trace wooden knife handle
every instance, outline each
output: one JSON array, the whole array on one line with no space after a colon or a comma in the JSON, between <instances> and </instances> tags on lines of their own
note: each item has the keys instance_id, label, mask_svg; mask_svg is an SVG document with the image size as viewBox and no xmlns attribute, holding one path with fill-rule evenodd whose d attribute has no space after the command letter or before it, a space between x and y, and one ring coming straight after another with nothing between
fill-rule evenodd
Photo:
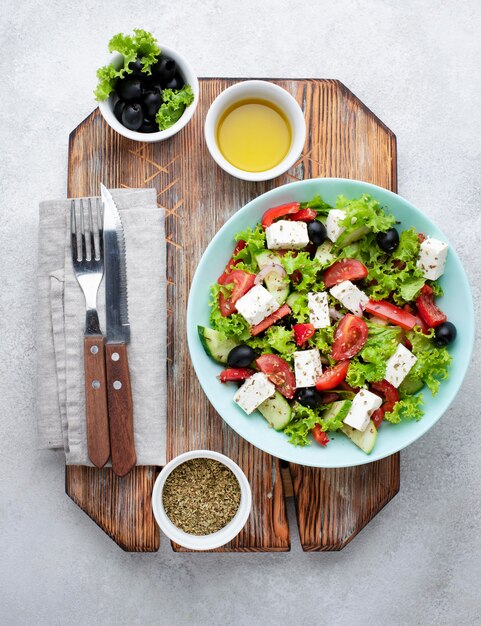
<instances>
[{"instance_id":1,"label":"wooden knife handle","mask_svg":"<svg viewBox=\"0 0 481 626\"><path fill-rule=\"evenodd\" d=\"M103 336L99 335L84 336L84 360L85 382L86 414L87 433L88 455L93 464L99 468L103 467L110 457L110 445L107 400L107 393L105 367L105 349Z\"/></svg>"},{"instance_id":2,"label":"wooden knife handle","mask_svg":"<svg viewBox=\"0 0 481 626\"><path fill-rule=\"evenodd\" d=\"M112 344L107 343L106 348L106 362L109 415L112 467L115 474L122 477L129 472L136 464L136 455L134 442L133 421L133 408L129 370L126 345L122 343Z\"/></svg>"}]
</instances>

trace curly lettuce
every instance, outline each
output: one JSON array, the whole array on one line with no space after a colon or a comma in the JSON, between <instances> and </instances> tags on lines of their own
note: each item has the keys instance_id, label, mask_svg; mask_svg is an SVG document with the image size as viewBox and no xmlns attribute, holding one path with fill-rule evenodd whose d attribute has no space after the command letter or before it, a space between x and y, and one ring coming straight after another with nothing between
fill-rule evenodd
<instances>
[{"instance_id":1,"label":"curly lettuce","mask_svg":"<svg viewBox=\"0 0 481 626\"><path fill-rule=\"evenodd\" d=\"M170 127L180 119L186 108L188 106L194 101L194 95L190 85L184 85L181 90L163 89L162 94L163 102L156 114L156 121L159 127L159 130L164 130Z\"/></svg>"},{"instance_id":2,"label":"curly lettuce","mask_svg":"<svg viewBox=\"0 0 481 626\"><path fill-rule=\"evenodd\" d=\"M336 201L336 208L341 209L346 213L346 218L339 223L346 228L342 236L344 240L348 235L359 229L363 229L376 233L386 231L394 225L396 220L393 215L386 213L379 202L367 194L362 194L361 197L350 200L343 195L339 195Z\"/></svg>"},{"instance_id":3,"label":"curly lettuce","mask_svg":"<svg viewBox=\"0 0 481 626\"><path fill-rule=\"evenodd\" d=\"M123 56L123 62L121 66L117 68L112 64L102 67L97 70L98 83L94 93L96 100L99 101L106 100L114 89L118 79L134 71L128 65L139 57L142 64L142 71L150 76L152 65L156 62L161 50L152 34L142 29L134 29L134 35L132 36L121 33L113 36L109 42L108 47L110 53L117 52Z\"/></svg>"},{"instance_id":4,"label":"curly lettuce","mask_svg":"<svg viewBox=\"0 0 481 626\"><path fill-rule=\"evenodd\" d=\"M313 409L295 402L292 407L292 418L290 423L285 427L283 432L289 437L289 442L296 446L305 446L311 443L309 436L315 425L319 424L324 432L339 430L343 425L343 421L352 403L346 402L342 410L331 411L332 404L323 405L320 409Z\"/></svg>"},{"instance_id":5,"label":"curly lettuce","mask_svg":"<svg viewBox=\"0 0 481 626\"><path fill-rule=\"evenodd\" d=\"M232 286L222 286L218 284L211 285L211 298L209 304L211 308L210 321L212 328L221 332L228 337L233 338L241 342L249 338L250 334L249 329L249 325L245 319L238 313L234 313L227 317L223 317L220 311L219 304L219 293L222 289L227 295Z\"/></svg>"},{"instance_id":6,"label":"curly lettuce","mask_svg":"<svg viewBox=\"0 0 481 626\"><path fill-rule=\"evenodd\" d=\"M302 278L296 286L297 290L302 291L309 290L315 286L317 291L323 290L323 283L318 280L318 274L321 268L321 263L316 259L311 259L307 252L298 252L288 251L281 259L281 263L289 276L297 272L301 272Z\"/></svg>"},{"instance_id":7,"label":"curly lettuce","mask_svg":"<svg viewBox=\"0 0 481 626\"><path fill-rule=\"evenodd\" d=\"M424 334L421 329L416 327L407 333L407 337L412 345L412 353L418 358L410 372L411 377L422 381L434 395L438 392L441 380L447 379L449 374L449 368L452 358L447 348L436 346L432 340L434 333L434 329L430 330L429 334Z\"/></svg>"},{"instance_id":8,"label":"curly lettuce","mask_svg":"<svg viewBox=\"0 0 481 626\"><path fill-rule=\"evenodd\" d=\"M249 227L235 235L235 241L245 241L245 247L236 254L235 259L242 261L236 267L255 274L258 270L257 255L266 250L266 238L265 231L261 224L257 224L254 229L249 228Z\"/></svg>"},{"instance_id":9,"label":"curly lettuce","mask_svg":"<svg viewBox=\"0 0 481 626\"><path fill-rule=\"evenodd\" d=\"M384 414L384 418L385 420L394 424L398 423L403 420L412 421L412 420L419 421L423 416L423 412L422 408L423 402L422 394L406 396L396 403L392 411Z\"/></svg>"}]
</instances>

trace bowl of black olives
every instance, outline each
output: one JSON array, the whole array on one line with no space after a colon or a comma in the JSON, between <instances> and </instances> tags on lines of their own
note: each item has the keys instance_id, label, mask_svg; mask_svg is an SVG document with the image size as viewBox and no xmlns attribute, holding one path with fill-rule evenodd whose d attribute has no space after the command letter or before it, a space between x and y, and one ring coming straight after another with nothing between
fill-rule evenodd
<instances>
[{"instance_id":1,"label":"bowl of black olives","mask_svg":"<svg viewBox=\"0 0 481 626\"><path fill-rule=\"evenodd\" d=\"M191 67L184 57L172 49L163 46L147 66L141 50L127 65L123 54L114 54L109 65L98 71L99 85L95 93L99 101L99 109L106 122L117 132L127 138L143 142L156 142L165 140L178 132L187 124L194 114L199 98L198 80ZM112 79L109 75L109 68L113 68L112 73L122 74ZM128 71L120 71L123 67L128 67ZM108 89L102 89L106 83Z\"/></svg>"}]
</instances>

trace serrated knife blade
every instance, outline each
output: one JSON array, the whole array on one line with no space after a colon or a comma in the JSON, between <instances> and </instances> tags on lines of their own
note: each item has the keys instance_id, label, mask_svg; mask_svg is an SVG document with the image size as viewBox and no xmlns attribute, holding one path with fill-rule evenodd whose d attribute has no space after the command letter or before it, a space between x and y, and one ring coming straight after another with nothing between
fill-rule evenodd
<instances>
[{"instance_id":1,"label":"serrated knife blade","mask_svg":"<svg viewBox=\"0 0 481 626\"><path fill-rule=\"evenodd\" d=\"M132 395L126 343L130 342L130 328L128 316L126 254L124 233L119 212L114 200L106 187L101 184L101 195L104 217L103 221L104 227L103 234L104 254L106 317L106 343L105 350L111 456L113 472L119 476L127 474L136 464L136 456L134 440Z\"/></svg>"},{"instance_id":2,"label":"serrated knife blade","mask_svg":"<svg viewBox=\"0 0 481 626\"><path fill-rule=\"evenodd\" d=\"M121 218L112 196L106 187L101 184L101 192L104 220L103 225L105 281L107 341L123 341L127 344L130 340L130 327L128 315L128 302L125 241Z\"/></svg>"}]
</instances>

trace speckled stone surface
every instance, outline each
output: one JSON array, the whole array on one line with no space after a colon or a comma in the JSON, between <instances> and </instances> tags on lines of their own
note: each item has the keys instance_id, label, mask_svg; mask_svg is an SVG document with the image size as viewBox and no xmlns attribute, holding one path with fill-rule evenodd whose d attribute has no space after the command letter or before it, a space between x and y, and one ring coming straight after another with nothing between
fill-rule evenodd
<instances>
[{"instance_id":1,"label":"speckled stone surface","mask_svg":"<svg viewBox=\"0 0 481 626\"><path fill-rule=\"evenodd\" d=\"M481 249L481 106L481 5L478 0L417 0L259 1L183 0L137 4L123 0L99 2L4 0L0 7L1 56L0 195L1 374L0 383L0 621L4 624L86 624L238 625L273 624L400 625L481 624L481 523L480 384L479 329L472 366L457 400L436 427L402 454L402 491L342 553L303 554L294 531L290 554L175 555L165 539L157 555L124 554L64 493L64 471L62 455L36 449L34 410L35 344L34 340L37 201L65 195L68 133L92 110L95 68L105 60L108 36L140 25L188 56L200 76L321 77L340 79L398 135L399 192L437 221L450 236L468 270L479 317ZM295 529L294 511L290 510L291 526Z\"/></svg>"}]
</instances>

